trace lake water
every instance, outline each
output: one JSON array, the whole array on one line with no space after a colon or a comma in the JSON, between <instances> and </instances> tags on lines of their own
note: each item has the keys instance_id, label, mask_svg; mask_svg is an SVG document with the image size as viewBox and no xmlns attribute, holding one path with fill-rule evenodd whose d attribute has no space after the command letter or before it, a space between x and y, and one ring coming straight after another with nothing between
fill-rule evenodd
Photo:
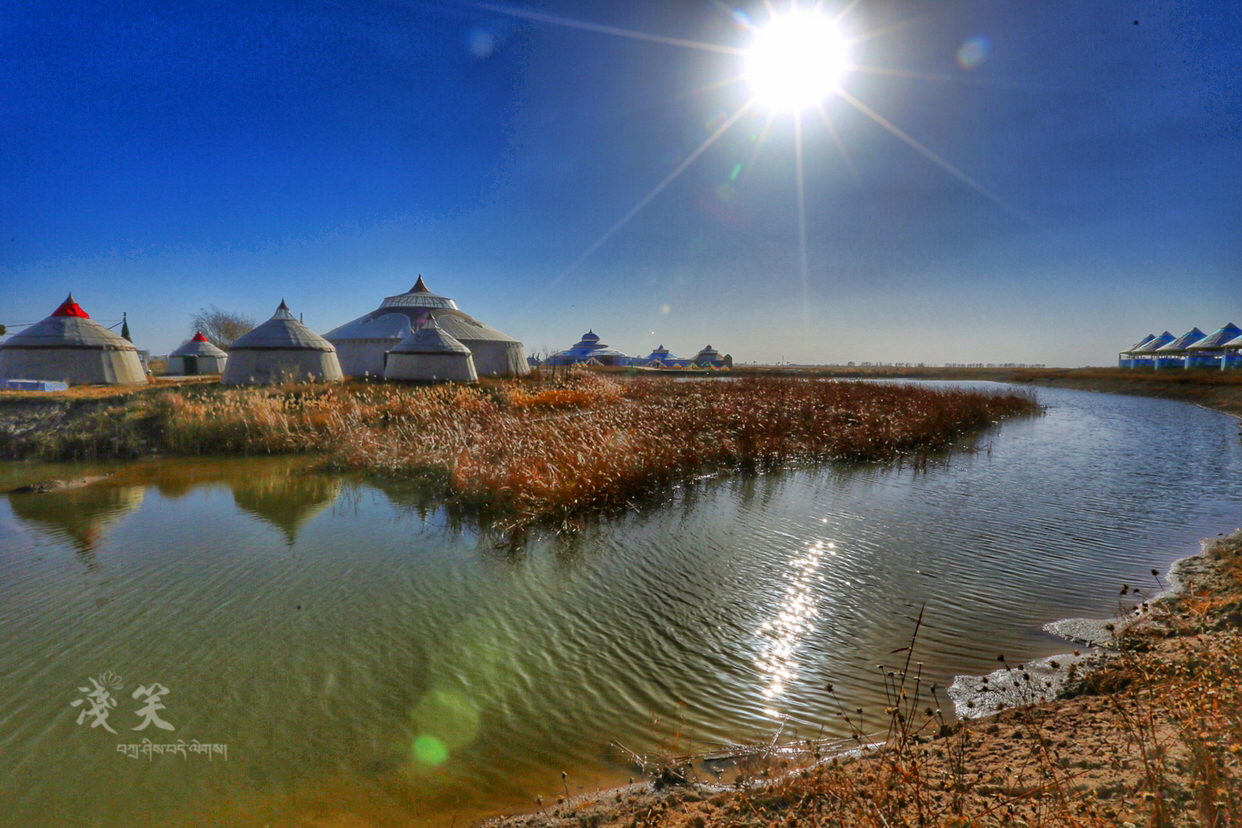
<instances>
[{"instance_id":1,"label":"lake water","mask_svg":"<svg viewBox=\"0 0 1242 828\"><path fill-rule=\"evenodd\" d=\"M7 495L0 510L0 825L464 825L489 814L533 809L535 798L607 788L637 774L623 751L687 753L720 744L849 735L824 684L877 730L884 721L879 664L899 665L921 607L926 610L915 653L926 679L947 687L955 674L988 672L1001 652L1012 665L1069 648L1040 630L1051 619L1116 611L1121 584L1159 591L1150 571L1198 550L1198 540L1242 526L1242 447L1234 417L1162 400L1039 389L1047 416L1009 422L924 468L877 466L788 470L777 474L701 481L625 517L600 522L571 538L540 537L509 547L425 509L408 489L319 474L290 459L169 461L73 469L115 472L103 483L60 493ZM0 465L0 485L65 475L65 466Z\"/></svg>"}]
</instances>

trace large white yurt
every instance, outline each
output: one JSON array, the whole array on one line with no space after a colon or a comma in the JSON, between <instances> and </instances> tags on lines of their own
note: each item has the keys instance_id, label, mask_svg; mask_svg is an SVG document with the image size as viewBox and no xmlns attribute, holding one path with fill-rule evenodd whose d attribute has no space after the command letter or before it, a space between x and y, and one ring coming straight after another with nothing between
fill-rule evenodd
<instances>
[{"instance_id":1,"label":"large white yurt","mask_svg":"<svg viewBox=\"0 0 1242 828\"><path fill-rule=\"evenodd\" d=\"M191 339L170 353L166 370L167 375L185 375L218 374L223 373L227 360L227 353L210 342L200 330Z\"/></svg>"},{"instance_id":2,"label":"large white yurt","mask_svg":"<svg viewBox=\"0 0 1242 828\"><path fill-rule=\"evenodd\" d=\"M453 299L430 292L420 275L410 292L385 298L378 309L330 331L324 337L336 347L344 374L352 376L385 376L385 355L428 320L434 320L440 329L469 349L477 372L480 376L519 375L528 373L529 368L522 343L460 311Z\"/></svg>"},{"instance_id":3,"label":"large white yurt","mask_svg":"<svg viewBox=\"0 0 1242 828\"><path fill-rule=\"evenodd\" d=\"M90 318L71 295L47 318L10 337L0 348L0 379L18 379L63 381L70 384L123 384L146 383L146 375L134 345Z\"/></svg>"},{"instance_id":4,"label":"large white yurt","mask_svg":"<svg viewBox=\"0 0 1242 828\"><path fill-rule=\"evenodd\" d=\"M258 385L275 384L287 381L303 382L307 381L336 382L343 379L336 352L333 345L297 320L283 300L272 318L233 342L221 380L222 384Z\"/></svg>"},{"instance_id":5,"label":"large white yurt","mask_svg":"<svg viewBox=\"0 0 1242 828\"><path fill-rule=\"evenodd\" d=\"M476 382L478 378L470 350L442 329L432 320L409 336L389 351L383 377L392 380Z\"/></svg>"}]
</instances>

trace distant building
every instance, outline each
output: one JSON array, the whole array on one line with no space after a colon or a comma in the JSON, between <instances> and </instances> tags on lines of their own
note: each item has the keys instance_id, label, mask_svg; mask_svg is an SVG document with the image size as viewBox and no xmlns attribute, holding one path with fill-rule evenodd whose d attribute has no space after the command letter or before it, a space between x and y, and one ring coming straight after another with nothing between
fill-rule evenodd
<instances>
[{"instance_id":1,"label":"distant building","mask_svg":"<svg viewBox=\"0 0 1242 828\"><path fill-rule=\"evenodd\" d=\"M1187 347L1185 363L1186 368L1203 368L1212 369L1223 368L1223 360L1225 352L1225 345L1242 335L1242 330L1232 323L1231 322Z\"/></svg>"},{"instance_id":2,"label":"distant building","mask_svg":"<svg viewBox=\"0 0 1242 828\"><path fill-rule=\"evenodd\" d=\"M691 364L691 360L677 357L661 344L646 357L638 362L641 366L655 368L683 368Z\"/></svg>"},{"instance_id":3,"label":"distant building","mask_svg":"<svg viewBox=\"0 0 1242 828\"><path fill-rule=\"evenodd\" d=\"M1222 370L1242 369L1242 334L1238 337L1223 345Z\"/></svg>"},{"instance_id":4,"label":"distant building","mask_svg":"<svg viewBox=\"0 0 1242 828\"><path fill-rule=\"evenodd\" d=\"M227 353L210 342L200 330L188 341L170 353L165 373L172 376L185 375L219 374L223 373L227 360Z\"/></svg>"},{"instance_id":5,"label":"distant building","mask_svg":"<svg viewBox=\"0 0 1242 828\"><path fill-rule=\"evenodd\" d=\"M627 366L636 364L639 360L609 347L600 341L600 337L590 330L576 344L569 348L553 354L546 360L546 364L559 366L580 364L587 365Z\"/></svg>"},{"instance_id":6,"label":"distant building","mask_svg":"<svg viewBox=\"0 0 1242 828\"><path fill-rule=\"evenodd\" d=\"M692 360L693 365L697 367L702 367L721 368L732 367L732 357L728 355L722 356L709 343Z\"/></svg>"},{"instance_id":7,"label":"distant building","mask_svg":"<svg viewBox=\"0 0 1242 828\"><path fill-rule=\"evenodd\" d=\"M1196 327L1171 342L1158 348L1154 352L1154 369L1185 368L1188 347L1202 339L1206 335L1199 329Z\"/></svg>"}]
</instances>

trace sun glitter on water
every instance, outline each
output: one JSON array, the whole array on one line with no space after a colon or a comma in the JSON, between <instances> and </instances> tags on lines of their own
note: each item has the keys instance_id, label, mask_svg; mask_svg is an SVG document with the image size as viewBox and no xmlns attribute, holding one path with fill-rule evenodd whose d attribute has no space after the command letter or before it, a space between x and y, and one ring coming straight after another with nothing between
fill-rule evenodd
<instances>
[{"instance_id":1,"label":"sun glitter on water","mask_svg":"<svg viewBox=\"0 0 1242 828\"><path fill-rule=\"evenodd\" d=\"M806 10L795 10L773 17L769 23L757 31L753 42L746 54L746 75L757 101L775 111L795 113L816 105L835 91L849 64L847 44L834 21L817 12Z\"/></svg>"}]
</instances>

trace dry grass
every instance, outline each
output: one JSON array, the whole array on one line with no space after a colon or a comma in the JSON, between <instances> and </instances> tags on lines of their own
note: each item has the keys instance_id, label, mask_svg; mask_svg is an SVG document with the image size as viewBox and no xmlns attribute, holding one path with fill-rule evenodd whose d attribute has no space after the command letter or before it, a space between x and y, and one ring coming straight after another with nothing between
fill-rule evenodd
<instances>
[{"instance_id":1,"label":"dry grass","mask_svg":"<svg viewBox=\"0 0 1242 828\"><path fill-rule=\"evenodd\" d=\"M726 470L767 469L803 461L884 461L938 450L1003 418L1039 410L1028 393L985 393L896 385L773 378L682 382L666 378L616 379L580 371L551 387L515 381L490 383L478 388L453 385L414 387L387 384L228 389L204 384L70 405L57 420L10 428L10 455L55 458L130 457L153 453L181 455L236 453L320 452L336 467L419 480L452 507L470 510L509 528L537 521L562 522L590 510L622 508L660 488L700 475Z\"/></svg>"}]
</instances>

